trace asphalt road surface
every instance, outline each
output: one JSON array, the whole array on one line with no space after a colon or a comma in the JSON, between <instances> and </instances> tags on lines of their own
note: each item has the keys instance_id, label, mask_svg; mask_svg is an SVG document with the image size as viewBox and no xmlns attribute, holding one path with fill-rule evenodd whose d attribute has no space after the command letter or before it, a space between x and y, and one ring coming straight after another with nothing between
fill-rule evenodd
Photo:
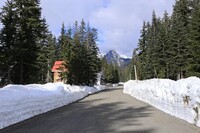
<instances>
[{"instance_id":1,"label":"asphalt road surface","mask_svg":"<svg viewBox=\"0 0 200 133\"><path fill-rule=\"evenodd\" d=\"M200 133L200 128L197 127L186 122L171 116L160 111L150 105L137 100L130 96L122 93L122 88L111 88L104 91L87 97L77 102L49 112L32 118L15 125L11 126L0 131L0 133L108 133L106 132L115 133Z\"/></svg>"}]
</instances>

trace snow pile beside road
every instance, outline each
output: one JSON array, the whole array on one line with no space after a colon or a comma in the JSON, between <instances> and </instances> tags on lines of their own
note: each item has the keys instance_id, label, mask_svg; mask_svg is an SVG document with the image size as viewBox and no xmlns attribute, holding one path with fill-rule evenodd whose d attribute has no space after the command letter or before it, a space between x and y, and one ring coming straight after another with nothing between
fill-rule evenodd
<instances>
[{"instance_id":1,"label":"snow pile beside road","mask_svg":"<svg viewBox=\"0 0 200 133\"><path fill-rule=\"evenodd\" d=\"M129 94L137 99L148 103L165 112L182 119L188 122L196 125L200 128L200 79L195 77L190 77L190 78L178 80L179 81L175 81L167 79L154 79L142 81L134 81L132 80L125 83L123 92L127 94Z\"/></svg>"},{"instance_id":2,"label":"snow pile beside road","mask_svg":"<svg viewBox=\"0 0 200 133\"><path fill-rule=\"evenodd\" d=\"M37 84L25 85L9 85L3 88L0 88L0 129L13 124L29 118L42 113L55 109L73 102L78 100L88 95L102 90L106 88L104 86L86 87L74 86L66 85L62 83L47 83L49 84L41 85Z\"/></svg>"}]
</instances>

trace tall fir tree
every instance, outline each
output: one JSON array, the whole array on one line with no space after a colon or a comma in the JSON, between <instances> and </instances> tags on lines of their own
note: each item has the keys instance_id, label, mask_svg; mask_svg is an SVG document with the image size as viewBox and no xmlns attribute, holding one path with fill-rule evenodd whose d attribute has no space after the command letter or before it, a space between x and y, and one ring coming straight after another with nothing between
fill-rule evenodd
<instances>
[{"instance_id":1,"label":"tall fir tree","mask_svg":"<svg viewBox=\"0 0 200 133\"><path fill-rule=\"evenodd\" d=\"M87 58L86 62L88 65L88 69L86 69L88 76L88 81L90 81L86 84L89 85L94 85L96 83L97 79L97 75L101 70L101 62L98 56L99 52L99 50L97 46L96 42L98 38L97 31L97 29L93 28L91 29L89 25L89 23L87 27L86 43L85 48L86 46L86 60Z\"/></svg>"},{"instance_id":2,"label":"tall fir tree","mask_svg":"<svg viewBox=\"0 0 200 133\"><path fill-rule=\"evenodd\" d=\"M78 73L80 72L79 67L79 63L78 59L79 57L78 53L79 54L80 42L78 34L78 22L76 21L74 25L73 32L72 47L71 51L71 55L70 60L69 59L66 66L68 70L66 76L67 74L67 83L69 84L73 84L77 85L79 84L77 79L79 75Z\"/></svg>"},{"instance_id":3,"label":"tall fir tree","mask_svg":"<svg viewBox=\"0 0 200 133\"><path fill-rule=\"evenodd\" d=\"M58 39L57 50L58 61L59 60L64 60L64 59L66 56L66 51L68 47L67 46L67 35L64 23L63 22L61 30L61 34Z\"/></svg>"},{"instance_id":4,"label":"tall fir tree","mask_svg":"<svg viewBox=\"0 0 200 133\"><path fill-rule=\"evenodd\" d=\"M189 16L189 12L190 13L188 0L176 0L176 2L173 10L172 19L172 33L171 31L172 37L171 45L169 48L170 52L171 51L170 55L171 55L170 61L172 74L169 76L173 79L179 79L185 77L185 73L187 72L187 68L188 62L187 62L189 54L188 51L188 39L187 41L188 33Z\"/></svg>"},{"instance_id":5,"label":"tall fir tree","mask_svg":"<svg viewBox=\"0 0 200 133\"><path fill-rule=\"evenodd\" d=\"M15 6L13 1L7 1L5 6L3 6L2 10L0 16L1 14L0 20L3 26L3 27L0 34L1 34L1 38L0 53L0 60L1 78L1 84L8 84L12 83L11 79L13 68L16 63L16 56L18 56L18 53L16 53L17 48L16 47L16 21L17 17L14 10Z\"/></svg>"},{"instance_id":6,"label":"tall fir tree","mask_svg":"<svg viewBox=\"0 0 200 133\"><path fill-rule=\"evenodd\" d=\"M38 74L38 82L41 83L45 83L50 82L52 81L52 77L51 68L56 59L56 54L55 56L56 48L56 41L55 43L54 38L50 31L48 30L48 26L45 19L43 19L42 26L43 30L42 31L42 38L39 44L38 43L39 51L37 61L37 66L40 70Z\"/></svg>"},{"instance_id":7,"label":"tall fir tree","mask_svg":"<svg viewBox=\"0 0 200 133\"><path fill-rule=\"evenodd\" d=\"M191 18L189 26L189 30L188 41L190 45L189 46L189 51L187 52L191 53L191 56L189 58L189 62L187 76L196 76L200 77L200 1L198 0L197 0L193 6L193 9Z\"/></svg>"},{"instance_id":8,"label":"tall fir tree","mask_svg":"<svg viewBox=\"0 0 200 133\"><path fill-rule=\"evenodd\" d=\"M162 49L162 63L161 63L163 70L162 68L164 75L163 79L164 78L169 78L170 68L170 63L169 65L170 59L170 53L169 49L171 42L171 19L166 11L165 12L163 16L162 23L161 27L162 25L162 28L160 32L161 32L161 36L163 36L159 39L161 39Z\"/></svg>"},{"instance_id":9,"label":"tall fir tree","mask_svg":"<svg viewBox=\"0 0 200 133\"><path fill-rule=\"evenodd\" d=\"M146 73L147 69L146 71L147 65L147 55L148 57L147 52L147 26L146 22L143 22L143 26L141 32L140 31L141 35L139 41L137 50L138 52L138 56L141 69L139 70L141 70L139 75L141 79L145 79L146 75L147 77ZM135 49L133 53L132 61L131 74L133 78L134 76L134 66L135 64L136 66L135 61L134 59L136 55L137 57Z\"/></svg>"}]
</instances>

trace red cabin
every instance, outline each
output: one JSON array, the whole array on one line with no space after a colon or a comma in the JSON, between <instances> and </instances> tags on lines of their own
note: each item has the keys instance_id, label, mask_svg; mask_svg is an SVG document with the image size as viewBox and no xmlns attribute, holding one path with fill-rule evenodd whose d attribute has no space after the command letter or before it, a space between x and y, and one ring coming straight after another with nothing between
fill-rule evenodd
<instances>
[{"instance_id":1,"label":"red cabin","mask_svg":"<svg viewBox=\"0 0 200 133\"><path fill-rule=\"evenodd\" d=\"M64 82L64 79L62 77L62 73L66 72L66 70L67 70L65 66L65 62L63 61L56 61L54 64L53 69L52 67L52 71L54 74L54 82Z\"/></svg>"}]
</instances>

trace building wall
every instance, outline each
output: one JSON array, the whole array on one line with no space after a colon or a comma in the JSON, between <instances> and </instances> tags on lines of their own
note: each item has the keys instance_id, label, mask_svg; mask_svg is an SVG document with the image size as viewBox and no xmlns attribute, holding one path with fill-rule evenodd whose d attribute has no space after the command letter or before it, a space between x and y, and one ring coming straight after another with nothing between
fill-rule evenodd
<instances>
[{"instance_id":1,"label":"building wall","mask_svg":"<svg viewBox=\"0 0 200 133\"><path fill-rule=\"evenodd\" d=\"M60 73L58 72L54 72L54 82L63 82L61 80Z\"/></svg>"}]
</instances>

